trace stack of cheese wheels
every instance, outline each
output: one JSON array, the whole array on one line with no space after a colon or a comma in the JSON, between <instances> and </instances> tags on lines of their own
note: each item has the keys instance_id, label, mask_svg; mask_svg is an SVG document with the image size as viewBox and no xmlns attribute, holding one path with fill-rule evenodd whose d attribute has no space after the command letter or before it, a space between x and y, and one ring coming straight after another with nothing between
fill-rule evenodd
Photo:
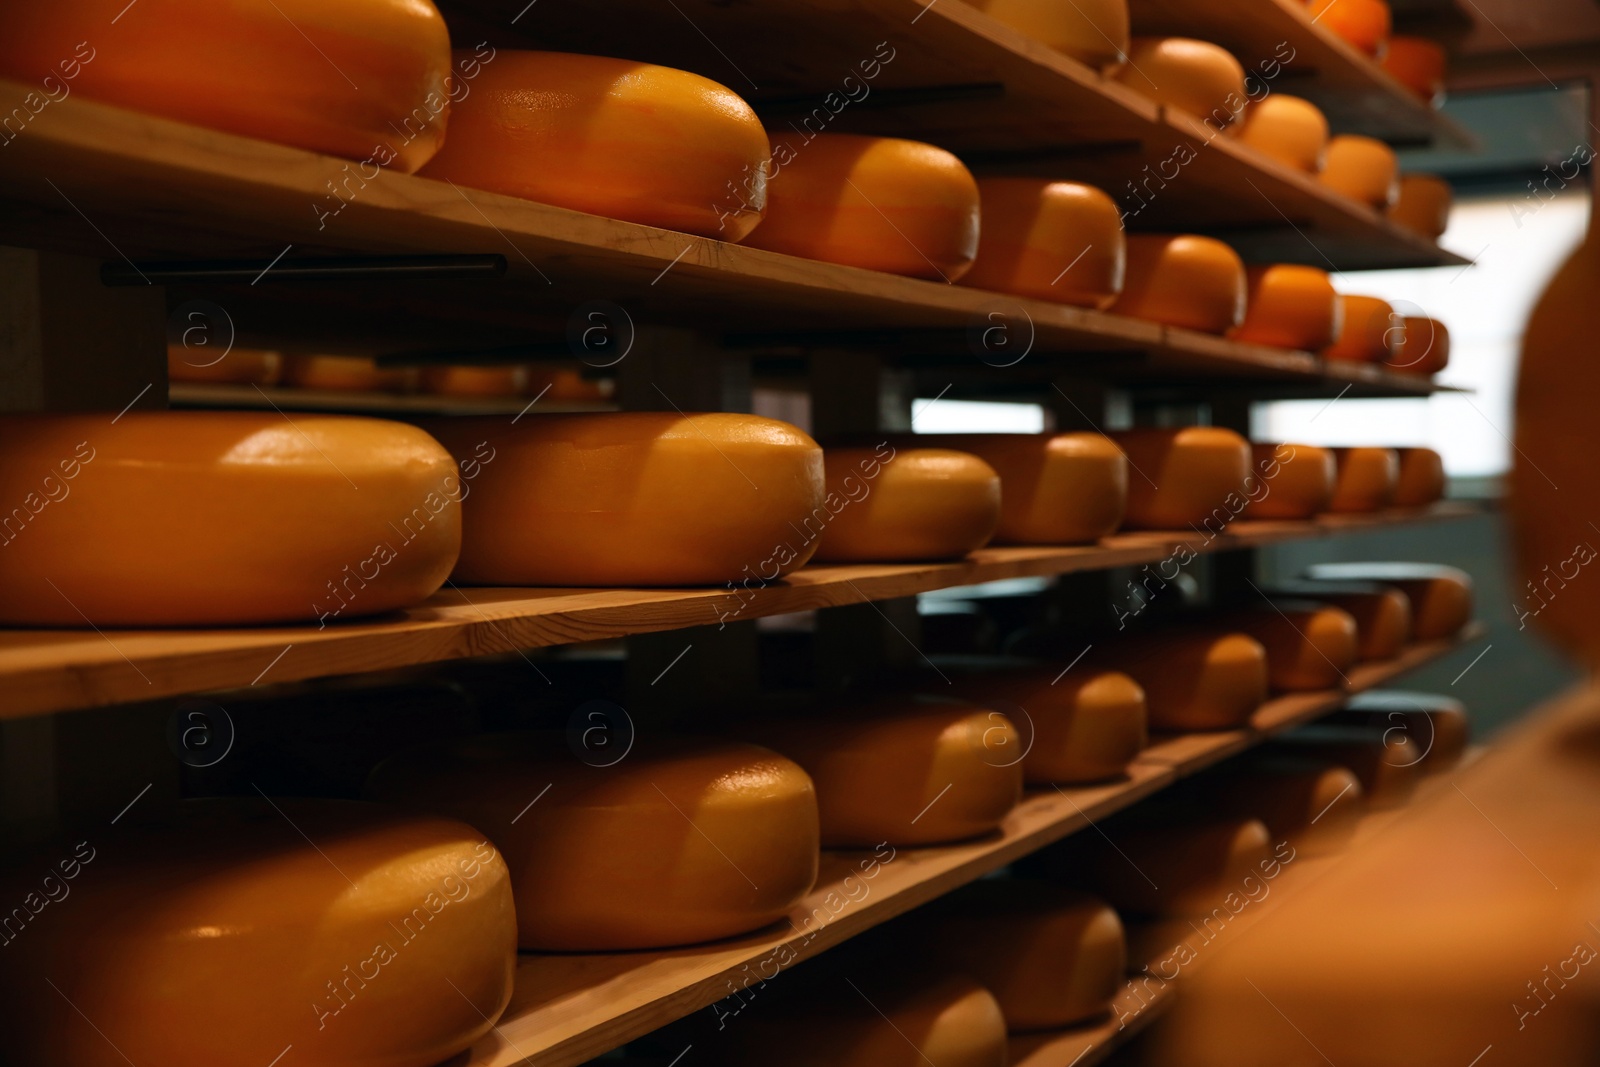
<instances>
[{"instance_id":1,"label":"stack of cheese wheels","mask_svg":"<svg viewBox=\"0 0 1600 1067\"><path fill-rule=\"evenodd\" d=\"M1339 688L1358 659L1358 630L1356 620L1337 606L1297 600L1283 600L1229 614L1218 620L1223 625L1254 637L1266 650L1269 684L1273 690L1293 692Z\"/></svg>"},{"instance_id":2,"label":"stack of cheese wheels","mask_svg":"<svg viewBox=\"0 0 1600 1067\"><path fill-rule=\"evenodd\" d=\"M89 98L190 123L359 161L373 170L363 179L352 171L327 168L334 184L349 176L365 185L383 165L412 173L433 155L443 138L451 97L460 95L452 78L449 36L444 20L430 0L238 0L222 6L205 0L145 0L135 19L115 0L61 0L48 4L7 4L0 12L0 76L46 87L67 86ZM92 32L96 26L115 36L114 42ZM340 208L339 198L329 195L330 209Z\"/></svg>"},{"instance_id":3,"label":"stack of cheese wheels","mask_svg":"<svg viewBox=\"0 0 1600 1067\"><path fill-rule=\"evenodd\" d=\"M1398 197L1398 161L1393 149L1374 138L1356 135L1340 135L1332 138L1326 151L1324 165L1317 179L1326 187L1380 211L1387 209Z\"/></svg>"},{"instance_id":4,"label":"stack of cheese wheels","mask_svg":"<svg viewBox=\"0 0 1600 1067\"><path fill-rule=\"evenodd\" d=\"M990 541L1001 514L1001 480L992 467L973 454L943 449L901 449L885 444L875 448L829 448L824 452L825 478L824 507L830 517L818 540L815 559L830 562L914 561L960 558Z\"/></svg>"},{"instance_id":5,"label":"stack of cheese wheels","mask_svg":"<svg viewBox=\"0 0 1600 1067\"><path fill-rule=\"evenodd\" d=\"M1382 61L1383 68L1399 82L1429 104L1437 106L1445 93L1446 55L1443 45L1427 38L1405 35L1396 35L1390 38L1387 52Z\"/></svg>"},{"instance_id":6,"label":"stack of cheese wheels","mask_svg":"<svg viewBox=\"0 0 1600 1067\"><path fill-rule=\"evenodd\" d=\"M1442 457L1437 451L1423 447L1399 448L1399 472L1392 503L1401 507L1420 507L1432 504L1445 496L1446 478Z\"/></svg>"},{"instance_id":7,"label":"stack of cheese wheels","mask_svg":"<svg viewBox=\"0 0 1600 1067\"><path fill-rule=\"evenodd\" d=\"M1336 476L1336 462L1332 451L1322 447L1299 444L1258 444L1251 445L1255 468L1248 494L1249 501L1241 517L1252 520L1306 520L1325 510L1333 495Z\"/></svg>"},{"instance_id":8,"label":"stack of cheese wheels","mask_svg":"<svg viewBox=\"0 0 1600 1067\"><path fill-rule=\"evenodd\" d=\"M1205 630L1172 628L1109 643L1094 652L1094 667L1120 670L1132 676L1145 691L1149 728L1159 731L1215 730L1242 727L1266 698L1269 684L1267 654L1262 644L1247 634L1214 627Z\"/></svg>"},{"instance_id":9,"label":"stack of cheese wheels","mask_svg":"<svg viewBox=\"0 0 1600 1067\"><path fill-rule=\"evenodd\" d=\"M1307 0L1309 10L1315 22L1353 46L1371 56L1377 57L1383 54L1391 37L1392 23L1391 9L1385 0Z\"/></svg>"},{"instance_id":10,"label":"stack of cheese wheels","mask_svg":"<svg viewBox=\"0 0 1600 1067\"><path fill-rule=\"evenodd\" d=\"M1216 239L1194 235L1133 234L1127 237L1127 266L1123 290L1111 308L1115 313L1167 325L1221 335L1239 324L1245 315L1248 287L1245 266L1235 251Z\"/></svg>"},{"instance_id":11,"label":"stack of cheese wheels","mask_svg":"<svg viewBox=\"0 0 1600 1067\"><path fill-rule=\"evenodd\" d=\"M170 381L191 383L272 385L278 381L282 368L282 358L278 352L255 349L235 348L219 351L215 345L189 346L169 345L167 353L167 373Z\"/></svg>"},{"instance_id":12,"label":"stack of cheese wheels","mask_svg":"<svg viewBox=\"0 0 1600 1067\"><path fill-rule=\"evenodd\" d=\"M1293 349L1320 351L1334 342L1341 329L1341 304L1327 272L1313 267L1285 264L1252 267L1247 270L1247 303L1243 321L1228 334L1234 340Z\"/></svg>"},{"instance_id":13,"label":"stack of cheese wheels","mask_svg":"<svg viewBox=\"0 0 1600 1067\"><path fill-rule=\"evenodd\" d=\"M639 62L588 55L503 49L480 67L469 91L454 104L448 141L423 172L428 177L608 217L732 241L742 240L762 220L770 156L765 131L747 103L726 87L695 74Z\"/></svg>"},{"instance_id":14,"label":"stack of cheese wheels","mask_svg":"<svg viewBox=\"0 0 1600 1067\"><path fill-rule=\"evenodd\" d=\"M971 978L959 975L927 976L899 972L884 977L877 970L824 980L792 982L753 1009L694 1044L715 1067L817 1067L929 1067L1006 1067L1008 1056L1006 1021L994 996Z\"/></svg>"},{"instance_id":15,"label":"stack of cheese wheels","mask_svg":"<svg viewBox=\"0 0 1600 1067\"><path fill-rule=\"evenodd\" d=\"M1466 572L1453 567L1431 564L1430 563L1337 563L1316 565L1308 569L1307 577L1314 581L1343 581L1376 582L1396 588L1406 596L1411 606L1413 639L1421 641L1438 640L1456 636L1470 621L1473 602L1472 580Z\"/></svg>"},{"instance_id":16,"label":"stack of cheese wheels","mask_svg":"<svg viewBox=\"0 0 1600 1067\"><path fill-rule=\"evenodd\" d=\"M0 985L8 1061L79 1067L134 1063L194 1067L270 1062L292 1046L298 1062L317 1067L357 1064L428 1067L467 1048L486 1033L510 999L517 946L508 866L474 828L444 819L409 817L347 800L188 800L163 811L148 800L118 826L99 828L83 843L55 845L26 870L27 883L7 884L8 899L41 901L19 937L11 927ZM48 909L37 892L40 871L61 890Z\"/></svg>"},{"instance_id":17,"label":"stack of cheese wheels","mask_svg":"<svg viewBox=\"0 0 1600 1067\"><path fill-rule=\"evenodd\" d=\"M1001 481L1001 517L993 539L1000 544L1089 544L1113 533L1123 521L1129 490L1128 462L1122 450L1106 436L1085 431L1059 434L991 434L923 435L895 440L895 444L917 444L974 453L998 473Z\"/></svg>"},{"instance_id":18,"label":"stack of cheese wheels","mask_svg":"<svg viewBox=\"0 0 1600 1067\"><path fill-rule=\"evenodd\" d=\"M460 550L462 486L450 456L434 439L415 427L389 421L343 416L297 415L292 423L276 413L128 413L113 421L102 415L13 415L0 424L0 498L11 502L0 559L0 622L24 625L95 626L188 626L307 621L375 614L414 605L432 595L448 576Z\"/></svg>"},{"instance_id":19,"label":"stack of cheese wheels","mask_svg":"<svg viewBox=\"0 0 1600 1067\"><path fill-rule=\"evenodd\" d=\"M1118 81L1159 104L1179 109L1217 129L1227 126L1243 113L1247 99L1244 69L1237 59L1225 49L1210 42L1181 37L1138 37L1133 39L1126 64L1114 74Z\"/></svg>"},{"instance_id":20,"label":"stack of cheese wheels","mask_svg":"<svg viewBox=\"0 0 1600 1067\"><path fill-rule=\"evenodd\" d=\"M1274 841L1290 840L1297 851L1309 855L1324 855L1338 851L1348 844L1364 811L1364 789L1352 770L1332 762L1280 754L1264 754L1230 766L1218 775L1215 788L1206 795L1218 811L1235 817L1260 819Z\"/></svg>"},{"instance_id":21,"label":"stack of cheese wheels","mask_svg":"<svg viewBox=\"0 0 1600 1067\"><path fill-rule=\"evenodd\" d=\"M1337 475L1334 493L1327 510L1336 513L1368 513L1387 507L1393 502L1399 477L1399 457L1395 449L1377 447L1336 448Z\"/></svg>"},{"instance_id":22,"label":"stack of cheese wheels","mask_svg":"<svg viewBox=\"0 0 1600 1067\"><path fill-rule=\"evenodd\" d=\"M954 154L929 144L902 139L842 134L819 134L808 140L782 135L773 138L766 216L747 242L756 247L822 261L947 282L958 280L971 266L979 250L979 193L975 178Z\"/></svg>"},{"instance_id":23,"label":"stack of cheese wheels","mask_svg":"<svg viewBox=\"0 0 1600 1067\"><path fill-rule=\"evenodd\" d=\"M426 392L437 395L466 398L491 398L519 396L527 390L529 376L527 366L511 364L494 366L445 365L425 367L421 373L421 388Z\"/></svg>"},{"instance_id":24,"label":"stack of cheese wheels","mask_svg":"<svg viewBox=\"0 0 1600 1067\"><path fill-rule=\"evenodd\" d=\"M1366 800L1375 809L1399 807L1410 799L1422 774L1421 765L1426 755L1421 738L1391 728L1393 724L1353 725L1319 723L1299 729L1274 742L1270 751L1277 751L1329 761L1348 769L1360 780Z\"/></svg>"},{"instance_id":25,"label":"stack of cheese wheels","mask_svg":"<svg viewBox=\"0 0 1600 1067\"><path fill-rule=\"evenodd\" d=\"M1386 362L1400 349L1405 329L1398 325L1398 319L1390 303L1374 297L1340 294L1342 327L1336 341L1320 353L1324 359L1357 362Z\"/></svg>"},{"instance_id":26,"label":"stack of cheese wheels","mask_svg":"<svg viewBox=\"0 0 1600 1067\"><path fill-rule=\"evenodd\" d=\"M1095 782L1122 776L1147 741L1146 699L1142 687L1127 674L1088 668L1063 672L1050 667L1014 666L952 674L956 694L1007 715L1023 733L1026 753L1022 761L1026 782L1034 784Z\"/></svg>"},{"instance_id":27,"label":"stack of cheese wheels","mask_svg":"<svg viewBox=\"0 0 1600 1067\"><path fill-rule=\"evenodd\" d=\"M1192 527L1221 528L1243 511L1252 462L1250 443L1233 431L1215 427L1189 427L1177 429L1147 428L1116 432L1111 437L1125 451L1133 472L1130 478L1125 526L1135 529L1188 529Z\"/></svg>"},{"instance_id":28,"label":"stack of cheese wheels","mask_svg":"<svg viewBox=\"0 0 1600 1067\"><path fill-rule=\"evenodd\" d=\"M1288 591L1284 595L1310 597L1338 608L1351 616L1356 622L1358 637L1358 658L1364 661L1389 660L1398 655L1411 640L1412 626L1410 602L1400 590L1375 584L1348 583L1337 586L1298 586Z\"/></svg>"},{"instance_id":29,"label":"stack of cheese wheels","mask_svg":"<svg viewBox=\"0 0 1600 1067\"><path fill-rule=\"evenodd\" d=\"M1397 332L1400 342L1384 361L1390 369L1424 375L1433 375L1448 367L1450 352L1450 334L1444 323L1432 318L1420 316L1406 316L1401 319L1402 328Z\"/></svg>"},{"instance_id":30,"label":"stack of cheese wheels","mask_svg":"<svg viewBox=\"0 0 1600 1067\"><path fill-rule=\"evenodd\" d=\"M973 6L1035 40L1070 56L1098 70L1112 69L1125 61L1130 44L1130 18L1127 0L1080 0L1064 5L1045 0L974 0Z\"/></svg>"},{"instance_id":31,"label":"stack of cheese wheels","mask_svg":"<svg viewBox=\"0 0 1600 1067\"><path fill-rule=\"evenodd\" d=\"M995 996L1012 1033L1067 1027L1104 1014L1125 981L1127 955L1123 925L1116 912L1093 896L1042 881L994 879L974 883L944 898L908 922L901 932L906 953L933 973L955 972L972 976Z\"/></svg>"},{"instance_id":32,"label":"stack of cheese wheels","mask_svg":"<svg viewBox=\"0 0 1600 1067\"><path fill-rule=\"evenodd\" d=\"M796 763L754 745L681 739L640 740L618 756L575 745L555 732L485 735L399 754L375 768L365 791L374 800L463 819L483 831L503 853L511 870L520 946L527 950L606 951L688 944L745 933L779 919L812 887L818 868L818 806L811 779Z\"/></svg>"},{"instance_id":33,"label":"stack of cheese wheels","mask_svg":"<svg viewBox=\"0 0 1600 1067\"><path fill-rule=\"evenodd\" d=\"M289 355L284 360L282 378L283 384L306 389L345 392L406 392L415 384L416 368L381 368L373 357L326 355Z\"/></svg>"},{"instance_id":34,"label":"stack of cheese wheels","mask_svg":"<svg viewBox=\"0 0 1600 1067\"><path fill-rule=\"evenodd\" d=\"M1016 725L998 711L970 702L924 698L893 698L868 706L763 722L745 732L803 766L815 782L823 846L839 848L936 844L965 839L994 831L1022 795L1024 741Z\"/></svg>"},{"instance_id":35,"label":"stack of cheese wheels","mask_svg":"<svg viewBox=\"0 0 1600 1067\"><path fill-rule=\"evenodd\" d=\"M1470 721L1464 704L1448 696L1404 691L1372 690L1353 697L1332 721L1339 722L1363 723L1388 729L1396 728L1415 740L1425 754L1421 766L1425 774L1445 770L1458 763L1467 751L1471 735Z\"/></svg>"},{"instance_id":36,"label":"stack of cheese wheels","mask_svg":"<svg viewBox=\"0 0 1600 1067\"><path fill-rule=\"evenodd\" d=\"M1167 818L1127 827L1116 835L1116 847L1094 848L1089 865L1091 881L1117 911L1126 916L1153 917L1203 916L1222 906L1227 895L1239 892L1245 878L1258 877L1273 855L1272 839L1265 825L1253 818L1204 820Z\"/></svg>"},{"instance_id":37,"label":"stack of cheese wheels","mask_svg":"<svg viewBox=\"0 0 1600 1067\"><path fill-rule=\"evenodd\" d=\"M1434 175L1415 173L1400 176L1397 197L1388 210L1388 217L1398 225L1433 240L1440 238L1446 230L1453 198L1452 188L1445 180Z\"/></svg>"},{"instance_id":38,"label":"stack of cheese wheels","mask_svg":"<svg viewBox=\"0 0 1600 1067\"><path fill-rule=\"evenodd\" d=\"M463 545L456 580L481 584L645 586L704 585L743 580L770 581L799 567L811 556L830 516L824 505L823 452L808 435L788 424L746 414L627 413L537 416L440 420L429 424L473 476L463 504Z\"/></svg>"},{"instance_id":39,"label":"stack of cheese wheels","mask_svg":"<svg viewBox=\"0 0 1600 1067\"><path fill-rule=\"evenodd\" d=\"M1237 139L1282 164L1314 175L1322 169L1329 139L1329 125L1322 111L1306 100L1280 93L1272 94L1250 105L1241 126L1237 127Z\"/></svg>"},{"instance_id":40,"label":"stack of cheese wheels","mask_svg":"<svg viewBox=\"0 0 1600 1067\"><path fill-rule=\"evenodd\" d=\"M1105 192L1081 183L1024 178L985 178L978 181L982 204L982 222L976 260L960 280L964 285L1103 310L1111 305L1123 288L1126 252L1119 208Z\"/></svg>"}]
</instances>

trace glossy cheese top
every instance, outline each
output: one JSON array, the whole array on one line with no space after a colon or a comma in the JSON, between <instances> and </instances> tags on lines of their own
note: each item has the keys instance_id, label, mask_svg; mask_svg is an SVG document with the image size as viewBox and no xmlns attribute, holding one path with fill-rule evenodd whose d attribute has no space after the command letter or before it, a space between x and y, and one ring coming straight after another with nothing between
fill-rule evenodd
<instances>
[{"instance_id":1,"label":"glossy cheese top","mask_svg":"<svg viewBox=\"0 0 1600 1067\"><path fill-rule=\"evenodd\" d=\"M1123 287L1127 252L1117 202L1097 188L1080 183L1017 177L986 177L978 181L982 205L982 222L976 262L960 281L965 285L1103 310L1109 307Z\"/></svg>"},{"instance_id":2,"label":"glossy cheese top","mask_svg":"<svg viewBox=\"0 0 1600 1067\"><path fill-rule=\"evenodd\" d=\"M1319 180L1323 185L1355 200L1380 210L1386 209L1398 196L1398 161L1393 149L1377 139L1356 135L1337 135L1330 140Z\"/></svg>"},{"instance_id":3,"label":"glossy cheese top","mask_svg":"<svg viewBox=\"0 0 1600 1067\"><path fill-rule=\"evenodd\" d=\"M1387 302L1375 297L1341 294L1339 298L1342 309L1342 328L1336 341L1320 353L1326 359L1360 362L1383 362L1389 360L1404 342L1405 330L1402 321Z\"/></svg>"},{"instance_id":4,"label":"glossy cheese top","mask_svg":"<svg viewBox=\"0 0 1600 1067\"><path fill-rule=\"evenodd\" d=\"M1447 63L1445 48L1439 42L1423 37L1407 35L1394 35L1389 40L1382 62L1384 70L1423 100L1436 106L1444 95Z\"/></svg>"},{"instance_id":5,"label":"glossy cheese top","mask_svg":"<svg viewBox=\"0 0 1600 1067\"><path fill-rule=\"evenodd\" d=\"M1311 691L1341 688L1358 657L1358 629L1354 618L1337 606L1284 600L1228 614L1226 622L1258 640L1266 650L1270 686L1277 691Z\"/></svg>"},{"instance_id":6,"label":"glossy cheese top","mask_svg":"<svg viewBox=\"0 0 1600 1067\"><path fill-rule=\"evenodd\" d=\"M1316 594L1317 598L1342 609L1356 620L1359 638L1359 657L1363 660L1386 660L1396 657L1411 639L1412 622L1410 601L1398 589L1377 587L1369 591L1329 592Z\"/></svg>"},{"instance_id":7,"label":"glossy cheese top","mask_svg":"<svg viewBox=\"0 0 1600 1067\"><path fill-rule=\"evenodd\" d=\"M1342 307L1327 273L1317 268L1288 264L1250 267L1247 272L1248 295L1245 315L1242 323L1228 333L1231 338L1240 341L1293 349L1319 351L1333 342L1342 328Z\"/></svg>"},{"instance_id":8,"label":"glossy cheese top","mask_svg":"<svg viewBox=\"0 0 1600 1067\"><path fill-rule=\"evenodd\" d=\"M974 0L973 6L1031 38L1062 52L1096 69L1114 67L1124 62L1130 43L1130 19L1127 0L1076 0L1066 5L1048 0Z\"/></svg>"},{"instance_id":9,"label":"glossy cheese top","mask_svg":"<svg viewBox=\"0 0 1600 1067\"><path fill-rule=\"evenodd\" d=\"M1384 362L1392 369L1427 375L1437 374L1448 366L1450 351L1450 334L1444 323L1432 318L1417 316L1406 316L1401 320L1402 328L1398 333L1400 343Z\"/></svg>"},{"instance_id":10,"label":"glossy cheese top","mask_svg":"<svg viewBox=\"0 0 1600 1067\"><path fill-rule=\"evenodd\" d=\"M1219 627L1209 628L1165 629L1103 645L1095 653L1097 666L1118 668L1132 676L1145 690L1149 725L1155 731L1233 729L1244 725L1268 695L1268 665L1266 649L1253 636Z\"/></svg>"},{"instance_id":11,"label":"glossy cheese top","mask_svg":"<svg viewBox=\"0 0 1600 1067\"><path fill-rule=\"evenodd\" d=\"M1212 427L1187 427L1178 429L1146 428L1116 432L1111 436L1127 455L1131 469L1126 526L1133 529L1220 530L1242 512L1249 498L1245 495L1252 468L1250 443L1232 430Z\"/></svg>"},{"instance_id":12,"label":"glossy cheese top","mask_svg":"<svg viewBox=\"0 0 1600 1067\"><path fill-rule=\"evenodd\" d=\"M1140 234L1127 237L1127 269L1122 293L1111 308L1113 312L1166 325L1222 334L1240 324L1245 314L1248 290L1244 264L1236 252L1221 241L1197 235Z\"/></svg>"},{"instance_id":13,"label":"glossy cheese top","mask_svg":"<svg viewBox=\"0 0 1600 1067\"><path fill-rule=\"evenodd\" d=\"M815 558L820 562L913 561L960 558L990 541L1001 515L1001 480L992 467L971 453L940 449L898 449L885 445L874 448L828 448L824 454L826 486L824 504L831 516L820 538Z\"/></svg>"},{"instance_id":14,"label":"glossy cheese top","mask_svg":"<svg viewBox=\"0 0 1600 1067\"><path fill-rule=\"evenodd\" d=\"M1383 0L1307 0L1308 9L1315 22L1369 56L1378 57L1385 51L1391 36L1392 16L1390 6Z\"/></svg>"},{"instance_id":15,"label":"glossy cheese top","mask_svg":"<svg viewBox=\"0 0 1600 1067\"><path fill-rule=\"evenodd\" d=\"M1336 462L1332 450L1303 444L1252 444L1252 458L1255 465L1248 495L1250 500L1241 517L1251 520L1306 520L1325 510L1333 494L1336 476Z\"/></svg>"},{"instance_id":16,"label":"glossy cheese top","mask_svg":"<svg viewBox=\"0 0 1600 1067\"><path fill-rule=\"evenodd\" d=\"M1334 449L1338 467L1334 494L1328 505L1328 511L1343 513L1362 513L1375 511L1388 506L1393 502L1399 475L1399 458L1396 450L1387 448L1356 447Z\"/></svg>"},{"instance_id":17,"label":"glossy cheese top","mask_svg":"<svg viewBox=\"0 0 1600 1067\"><path fill-rule=\"evenodd\" d=\"M1247 98L1244 68L1234 56L1221 46L1205 41L1181 37L1137 37L1132 40L1127 64L1118 70L1115 77L1134 90L1158 103L1181 109L1215 129L1220 129L1236 119L1244 109Z\"/></svg>"},{"instance_id":18,"label":"glossy cheese top","mask_svg":"<svg viewBox=\"0 0 1600 1067\"><path fill-rule=\"evenodd\" d=\"M1399 449L1399 472L1393 502L1396 506L1417 507L1433 504L1444 496L1446 485L1445 469L1441 455L1432 449L1419 447Z\"/></svg>"},{"instance_id":19,"label":"glossy cheese top","mask_svg":"<svg viewBox=\"0 0 1600 1067\"><path fill-rule=\"evenodd\" d=\"M1453 198L1452 186L1436 175L1414 173L1402 175L1399 180L1397 198L1388 211L1389 218L1397 224L1434 240L1438 239L1447 229Z\"/></svg>"},{"instance_id":20,"label":"glossy cheese top","mask_svg":"<svg viewBox=\"0 0 1600 1067\"><path fill-rule=\"evenodd\" d=\"M693 943L747 932L778 919L812 887L818 864L817 797L808 774L790 760L753 745L685 739L644 740L624 750L615 723L589 728L581 721L574 737L547 732L485 735L393 756L373 771L365 794L375 800L458 817L480 828L501 849L511 870L521 947L529 950L608 951ZM590 730L607 729L604 743Z\"/></svg>"},{"instance_id":21,"label":"glossy cheese top","mask_svg":"<svg viewBox=\"0 0 1600 1067\"><path fill-rule=\"evenodd\" d=\"M1274 91L1268 96L1251 104L1246 111L1243 124L1237 128L1239 140L1271 158L1295 169L1314 175L1321 169L1329 138L1328 122L1322 111L1307 100Z\"/></svg>"}]
</instances>

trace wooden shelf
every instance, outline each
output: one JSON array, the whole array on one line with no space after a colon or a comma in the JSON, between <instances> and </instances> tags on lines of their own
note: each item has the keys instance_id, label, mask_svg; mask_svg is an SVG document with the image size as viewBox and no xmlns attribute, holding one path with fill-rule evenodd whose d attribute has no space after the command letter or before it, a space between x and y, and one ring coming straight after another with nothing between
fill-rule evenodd
<instances>
[{"instance_id":1,"label":"wooden shelf","mask_svg":"<svg viewBox=\"0 0 1600 1067\"><path fill-rule=\"evenodd\" d=\"M1132 805L1175 781L1192 768L1140 756L1122 781L1086 787L1032 789L994 835L965 844L901 850L877 866L872 878L862 878L860 864L872 854L825 850L818 884L784 924L740 939L665 951L606 954L522 955L513 999L494 1031L474 1048L464 1067L510 1067L530 1059L545 1067L577 1065L724 998L746 974L776 980L775 973ZM1264 727L1250 732L1242 748L1338 707L1352 691L1382 683L1455 647L1459 642L1440 642L1416 647L1397 660L1352 673L1350 690L1296 695L1269 702L1257 714ZM1074 1041L1081 1055L1083 1041L1077 1033L1051 1035L1040 1047L1025 1050L1028 1056L1053 1056ZM820 927L808 919L818 907L833 918ZM857 888L846 894L843 879L848 875ZM1043 1067L1049 1060L1017 1060Z\"/></svg>"},{"instance_id":2,"label":"wooden shelf","mask_svg":"<svg viewBox=\"0 0 1600 1067\"><path fill-rule=\"evenodd\" d=\"M1292 50L1294 57L1269 84L1272 89L1307 98L1324 110L1335 133L1361 133L1408 146L1438 142L1456 148L1472 149L1477 142L1470 133L1407 90L1373 60L1316 23L1302 0L1208 0L1204 4L1188 0L1129 0L1134 30L1140 34L1175 34L1211 40L1231 50L1249 70L1260 71L1259 63Z\"/></svg>"},{"instance_id":3,"label":"wooden shelf","mask_svg":"<svg viewBox=\"0 0 1600 1067\"><path fill-rule=\"evenodd\" d=\"M1135 987L1131 977L1115 1000L1110 1017L1097 1023L1061 1031L1033 1033L1011 1037L1009 1060L1011 1067L1095 1067L1157 1020L1172 1004L1177 988L1174 983Z\"/></svg>"},{"instance_id":4,"label":"wooden shelf","mask_svg":"<svg viewBox=\"0 0 1600 1067\"><path fill-rule=\"evenodd\" d=\"M1239 523L1208 541L1200 534L1140 532L1116 535L1095 546L986 548L957 563L807 566L781 582L738 596L726 589L545 589L448 586L421 606L385 617L343 624L196 630L0 630L0 719L157 698L186 693L391 669L430 662L732 621L896 597L1014 577L1046 576L1163 561L1183 545L1197 553L1219 552L1341 532L1461 518L1481 513L1475 505L1446 502L1427 508L1294 522Z\"/></svg>"},{"instance_id":5,"label":"wooden shelf","mask_svg":"<svg viewBox=\"0 0 1600 1067\"><path fill-rule=\"evenodd\" d=\"M174 383L169 385L168 403L175 408L234 409L343 412L407 417L425 414L452 415L519 415L534 400L533 396L483 399L389 393L366 393L279 387L258 387L224 384ZM542 413L592 412L618 410L615 403L540 400L532 410Z\"/></svg>"}]
</instances>

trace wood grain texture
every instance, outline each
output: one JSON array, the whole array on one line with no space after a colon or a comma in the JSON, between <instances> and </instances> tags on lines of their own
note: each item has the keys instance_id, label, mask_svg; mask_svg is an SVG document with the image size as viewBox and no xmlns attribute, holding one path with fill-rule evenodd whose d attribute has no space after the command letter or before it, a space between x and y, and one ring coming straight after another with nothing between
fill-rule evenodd
<instances>
[{"instance_id":1,"label":"wood grain texture","mask_svg":"<svg viewBox=\"0 0 1600 1067\"><path fill-rule=\"evenodd\" d=\"M896 597L1014 577L1047 576L1164 561L1183 543L1196 553L1224 551L1285 540L1324 537L1333 530L1321 520L1299 523L1240 523L1209 539L1196 534L1142 532L1115 536L1093 547L991 547L952 563L809 566L772 585L736 594L728 589L603 589L446 587L423 605L387 616L333 625L196 630L0 630L0 719L149 699L185 693L390 669L423 663L733 621ZM1448 520L1478 513L1471 505L1445 503L1425 510L1341 518L1339 529L1372 529L1394 524Z\"/></svg>"}]
</instances>

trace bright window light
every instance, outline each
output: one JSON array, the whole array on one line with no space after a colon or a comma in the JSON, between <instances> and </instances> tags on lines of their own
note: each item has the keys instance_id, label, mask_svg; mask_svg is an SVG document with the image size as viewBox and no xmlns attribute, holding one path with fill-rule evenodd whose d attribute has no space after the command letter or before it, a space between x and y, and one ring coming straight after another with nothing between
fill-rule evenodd
<instances>
[{"instance_id":1,"label":"bright window light","mask_svg":"<svg viewBox=\"0 0 1600 1067\"><path fill-rule=\"evenodd\" d=\"M917 433L981 433L988 432L1037 433L1045 430L1045 410L1041 405L1024 403L963 401L946 399L920 398L913 402L912 413L913 430Z\"/></svg>"}]
</instances>

